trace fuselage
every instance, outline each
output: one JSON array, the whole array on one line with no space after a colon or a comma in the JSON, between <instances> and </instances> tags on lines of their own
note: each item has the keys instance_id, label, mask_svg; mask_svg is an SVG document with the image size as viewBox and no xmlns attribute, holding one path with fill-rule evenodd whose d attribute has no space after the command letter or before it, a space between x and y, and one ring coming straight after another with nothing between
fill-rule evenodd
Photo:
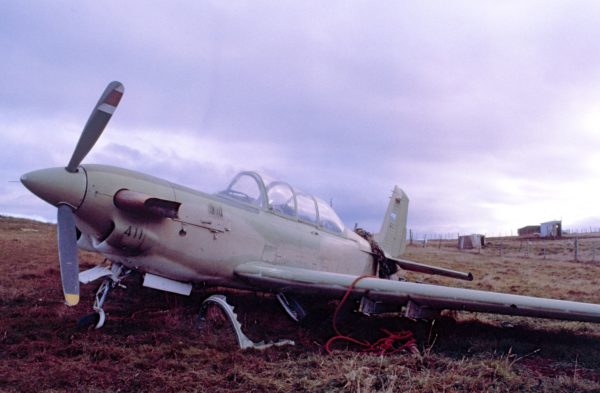
<instances>
[{"instance_id":1,"label":"fuselage","mask_svg":"<svg viewBox=\"0 0 600 393\"><path fill-rule=\"evenodd\" d=\"M332 231L316 222L312 223L302 219L296 214L282 214L266 202L260 206L215 194L211 195L144 174L119 168L101 165L86 165L79 168L86 174L86 191L75 213L78 227L81 232L78 244L81 248L101 253L111 260L139 270L182 281L201 282L211 285L243 286L234 276L234 268L242 263L260 261L316 270L358 275L375 273L369 243L348 229ZM176 217L149 215L142 212L116 206L115 197L123 189L161 200L179 203Z\"/></svg>"}]
</instances>

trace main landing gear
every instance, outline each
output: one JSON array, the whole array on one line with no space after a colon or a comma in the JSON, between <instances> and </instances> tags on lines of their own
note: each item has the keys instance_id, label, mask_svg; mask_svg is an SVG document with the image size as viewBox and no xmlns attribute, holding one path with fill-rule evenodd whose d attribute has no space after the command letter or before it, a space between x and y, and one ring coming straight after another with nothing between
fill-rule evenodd
<instances>
[{"instance_id":1,"label":"main landing gear","mask_svg":"<svg viewBox=\"0 0 600 393\"><path fill-rule=\"evenodd\" d=\"M109 269L105 267L98 267L90 270L89 277L84 278L80 276L80 281L84 282L89 282L101 277L106 277L103 281L96 293L95 300L93 306L94 312L83 317L79 320L77 325L81 329L91 328L92 326L96 329L100 329L104 324L106 320L106 314L103 308L105 301L110 290L118 286L125 288L125 287L121 282L131 271L123 268L122 264L113 263Z\"/></svg>"}]
</instances>

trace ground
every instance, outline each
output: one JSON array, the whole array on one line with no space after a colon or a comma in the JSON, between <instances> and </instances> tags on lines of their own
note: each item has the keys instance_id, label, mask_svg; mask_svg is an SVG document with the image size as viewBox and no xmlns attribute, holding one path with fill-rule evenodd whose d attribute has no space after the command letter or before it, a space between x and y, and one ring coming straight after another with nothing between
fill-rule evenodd
<instances>
[{"instance_id":1,"label":"ground","mask_svg":"<svg viewBox=\"0 0 600 393\"><path fill-rule=\"evenodd\" d=\"M415 322L394 317L370 318L347 312L341 315L340 330L360 338L375 339L381 335L380 328L413 331L420 354L404 352L389 356L364 355L355 347L338 344L333 354L327 354L322 346L333 334L331 319L337 300L312 300L313 317L301 325L295 324L280 309L273 295L211 288L196 288L188 298L143 288L137 275L126 279L127 288L118 288L111 295L106 306L108 321L102 330L77 329L76 321L90 311L97 284L82 286L82 302L71 309L63 305L55 243L56 231L53 225L0 216L0 392L18 392L209 391L213 392L338 391L382 392L397 391L467 392L478 391L600 391L600 325L469 313L447 313L434 322ZM426 248L416 244L408 247L405 258L474 273L475 280L471 282L413 274L406 275L412 280L483 289L600 303L598 287L600 266L593 261L597 238L581 238L579 262L573 261L573 239L528 242L515 239L491 239L491 244L485 250L457 251L454 241L430 241ZM236 309L246 334L255 341L285 338L294 340L296 345L263 350L238 350L230 333L216 321L203 330L197 329L197 316L202 300L213 293L224 293ZM94 254L81 253L82 269L102 262L102 258Z\"/></svg>"}]
</instances>

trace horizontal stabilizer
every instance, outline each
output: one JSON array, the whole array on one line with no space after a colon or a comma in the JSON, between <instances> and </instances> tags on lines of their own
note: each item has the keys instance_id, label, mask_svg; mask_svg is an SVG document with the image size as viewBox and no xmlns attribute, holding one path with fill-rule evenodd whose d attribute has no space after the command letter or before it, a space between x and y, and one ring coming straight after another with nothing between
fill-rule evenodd
<instances>
[{"instance_id":1,"label":"horizontal stabilizer","mask_svg":"<svg viewBox=\"0 0 600 393\"><path fill-rule=\"evenodd\" d=\"M387 259L397 264L400 268L404 270L427 274L438 275L454 278L470 281L474 280L473 279L473 274L469 272L467 273L450 269L433 266L428 265L408 260L403 259L399 259L387 257Z\"/></svg>"}]
</instances>

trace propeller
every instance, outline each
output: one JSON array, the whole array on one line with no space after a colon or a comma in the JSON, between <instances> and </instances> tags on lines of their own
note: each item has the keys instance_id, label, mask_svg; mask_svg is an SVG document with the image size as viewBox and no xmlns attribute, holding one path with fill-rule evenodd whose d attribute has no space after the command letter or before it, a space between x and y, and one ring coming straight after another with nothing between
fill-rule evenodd
<instances>
[{"instance_id":1,"label":"propeller","mask_svg":"<svg viewBox=\"0 0 600 393\"><path fill-rule=\"evenodd\" d=\"M61 276L66 305L73 306L79 303L79 265L77 249L77 238L74 208L66 203L59 203L57 207L58 241L58 246ZM76 173L81 162L90 151L102 133L120 101L124 92L124 88L121 82L110 82L93 110L84 128L70 160L65 169L71 173Z\"/></svg>"},{"instance_id":2,"label":"propeller","mask_svg":"<svg viewBox=\"0 0 600 393\"><path fill-rule=\"evenodd\" d=\"M70 161L66 167L67 172L77 172L78 167L81 162L90 151L102 133L120 101L124 92L124 87L120 82L114 81L109 83L92 112L84 128Z\"/></svg>"},{"instance_id":3,"label":"propeller","mask_svg":"<svg viewBox=\"0 0 600 393\"><path fill-rule=\"evenodd\" d=\"M58 229L58 246L61 276L64 296L67 305L73 306L79 303L79 282L78 278L79 270L79 266L77 248L77 240L75 220L75 216L71 207L65 204L60 204L58 207L57 217Z\"/></svg>"}]
</instances>

